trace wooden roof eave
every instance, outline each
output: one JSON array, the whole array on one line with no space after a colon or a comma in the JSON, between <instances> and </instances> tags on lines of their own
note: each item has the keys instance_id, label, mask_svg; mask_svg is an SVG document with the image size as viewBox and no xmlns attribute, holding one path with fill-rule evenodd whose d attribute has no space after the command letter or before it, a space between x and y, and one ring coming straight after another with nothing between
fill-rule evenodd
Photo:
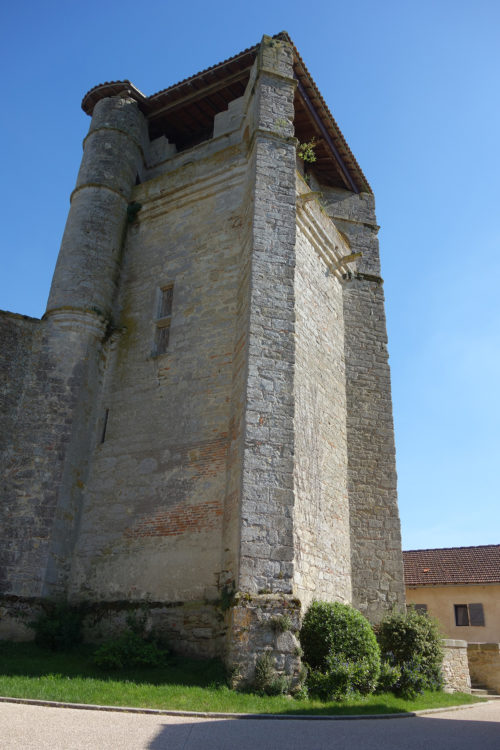
<instances>
[{"instance_id":1,"label":"wooden roof eave","mask_svg":"<svg viewBox=\"0 0 500 750\"><path fill-rule=\"evenodd\" d=\"M294 57L294 74L299 84L299 90L301 98L312 119L317 116L321 123L321 131L325 130L329 137L327 138L322 134L330 152L336 168L348 190L353 190L357 193L362 192L372 193L372 189L350 149L340 129L327 106L318 88L287 31L277 34L275 38L282 39L291 45ZM315 116L311 114L311 109L315 112ZM308 101L304 101L306 96Z\"/></svg>"},{"instance_id":2,"label":"wooden roof eave","mask_svg":"<svg viewBox=\"0 0 500 750\"><path fill-rule=\"evenodd\" d=\"M155 94L147 97L128 80L109 82L100 84L89 91L82 100L82 107L87 114L92 115L94 106L101 98L126 93L138 102L139 106L153 126L171 113L177 112L182 109L187 109L206 99L211 106L221 97L225 98L222 90L231 91L231 87L243 83L248 76L260 46L256 45L227 60L213 66ZM324 101L315 83L286 31L274 36L287 42L292 46L294 74L298 83L297 92L304 112L311 124L311 130L319 135L324 145L324 154L331 162L331 169L346 189L355 192L372 192L370 186Z\"/></svg>"}]
</instances>

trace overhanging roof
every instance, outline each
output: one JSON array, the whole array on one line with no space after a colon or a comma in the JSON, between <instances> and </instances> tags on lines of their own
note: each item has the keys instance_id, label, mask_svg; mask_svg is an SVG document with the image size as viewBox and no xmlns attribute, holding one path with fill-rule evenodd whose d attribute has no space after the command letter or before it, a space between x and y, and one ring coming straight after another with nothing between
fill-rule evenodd
<instances>
[{"instance_id":1,"label":"overhanging roof","mask_svg":"<svg viewBox=\"0 0 500 750\"><path fill-rule=\"evenodd\" d=\"M82 108L90 116L96 103L102 98L120 94L125 90L138 102L141 109L148 119L151 139L163 134L181 150L211 138L214 116L227 109L229 102L243 95L260 45L258 44L230 58L150 96L146 96L128 80L107 82L94 87L83 97ZM295 134L301 143L316 139L316 160L313 169L321 183L345 188L357 192L372 192L364 175L303 61L286 31L274 36L291 44L294 58L293 67L297 83L295 98Z\"/></svg>"},{"instance_id":2,"label":"overhanging roof","mask_svg":"<svg viewBox=\"0 0 500 750\"><path fill-rule=\"evenodd\" d=\"M405 582L407 586L453 585L468 584L500 583L500 545L486 545L479 546L403 551Z\"/></svg>"}]
</instances>

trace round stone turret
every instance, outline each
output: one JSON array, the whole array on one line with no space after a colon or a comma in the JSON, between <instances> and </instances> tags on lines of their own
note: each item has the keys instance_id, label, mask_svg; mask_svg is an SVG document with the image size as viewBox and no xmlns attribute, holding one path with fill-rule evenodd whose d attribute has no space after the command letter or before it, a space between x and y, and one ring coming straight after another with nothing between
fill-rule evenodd
<instances>
[{"instance_id":1,"label":"round stone turret","mask_svg":"<svg viewBox=\"0 0 500 750\"><path fill-rule=\"evenodd\" d=\"M127 218L127 208L136 179L142 168L144 147L147 142L147 123L136 102L128 97L116 96L100 100L95 106L89 132L84 142L84 152L76 186L71 198L71 205L45 314L66 310L89 312L108 317L111 310Z\"/></svg>"}]
</instances>

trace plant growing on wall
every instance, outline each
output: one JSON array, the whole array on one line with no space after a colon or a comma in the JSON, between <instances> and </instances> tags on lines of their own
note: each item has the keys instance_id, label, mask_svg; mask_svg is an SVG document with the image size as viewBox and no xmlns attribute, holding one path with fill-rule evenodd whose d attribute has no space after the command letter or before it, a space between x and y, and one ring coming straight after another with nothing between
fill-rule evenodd
<instances>
[{"instance_id":1,"label":"plant growing on wall","mask_svg":"<svg viewBox=\"0 0 500 750\"><path fill-rule=\"evenodd\" d=\"M312 163L316 162L316 158L315 149L317 142L314 136L310 141L297 144L297 155L306 163Z\"/></svg>"}]
</instances>

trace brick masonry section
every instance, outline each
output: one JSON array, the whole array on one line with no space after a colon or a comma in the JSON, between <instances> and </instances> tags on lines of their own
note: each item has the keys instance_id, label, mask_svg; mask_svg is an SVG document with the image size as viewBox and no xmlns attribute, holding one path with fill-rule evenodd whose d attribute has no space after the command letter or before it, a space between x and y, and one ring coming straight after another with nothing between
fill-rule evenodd
<instances>
[{"instance_id":1,"label":"brick masonry section","mask_svg":"<svg viewBox=\"0 0 500 750\"><path fill-rule=\"evenodd\" d=\"M195 505L179 504L168 511L157 513L154 517L138 521L132 529L126 531L125 535L132 538L162 536L174 536L195 531L200 531L219 527L219 519L223 512L222 503L215 501Z\"/></svg>"}]
</instances>

